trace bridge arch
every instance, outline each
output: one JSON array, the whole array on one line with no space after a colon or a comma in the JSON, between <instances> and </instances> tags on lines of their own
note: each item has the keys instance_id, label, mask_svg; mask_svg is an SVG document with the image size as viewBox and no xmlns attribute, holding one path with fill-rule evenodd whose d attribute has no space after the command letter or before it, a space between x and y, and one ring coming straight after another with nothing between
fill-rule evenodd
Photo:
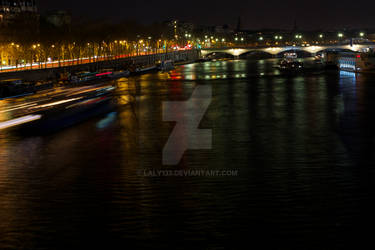
<instances>
[{"instance_id":1,"label":"bridge arch","mask_svg":"<svg viewBox=\"0 0 375 250\"><path fill-rule=\"evenodd\" d=\"M307 56L311 56L315 54L315 52L311 52L301 48L298 48L294 49L284 50L277 54L278 57L286 53L294 52L298 54L305 54Z\"/></svg>"},{"instance_id":2,"label":"bridge arch","mask_svg":"<svg viewBox=\"0 0 375 250\"><path fill-rule=\"evenodd\" d=\"M319 54L323 52L360 52L354 49L344 48L326 48L321 50L320 50L315 53L318 54Z\"/></svg>"},{"instance_id":3,"label":"bridge arch","mask_svg":"<svg viewBox=\"0 0 375 250\"><path fill-rule=\"evenodd\" d=\"M234 48L231 48L227 49L202 49L201 51L201 55L204 57L208 57L206 56L210 55L214 53L225 53L233 56L236 57L250 50L248 49Z\"/></svg>"},{"instance_id":4,"label":"bridge arch","mask_svg":"<svg viewBox=\"0 0 375 250\"><path fill-rule=\"evenodd\" d=\"M266 51L256 50L251 50L247 51L243 53L238 56L240 58L254 57L273 57L273 54Z\"/></svg>"},{"instance_id":5,"label":"bridge arch","mask_svg":"<svg viewBox=\"0 0 375 250\"><path fill-rule=\"evenodd\" d=\"M224 51L212 51L214 52L206 53L204 56L204 58L210 58L211 56L222 55L226 55L230 57L234 57L232 58L236 57L232 54Z\"/></svg>"}]
</instances>

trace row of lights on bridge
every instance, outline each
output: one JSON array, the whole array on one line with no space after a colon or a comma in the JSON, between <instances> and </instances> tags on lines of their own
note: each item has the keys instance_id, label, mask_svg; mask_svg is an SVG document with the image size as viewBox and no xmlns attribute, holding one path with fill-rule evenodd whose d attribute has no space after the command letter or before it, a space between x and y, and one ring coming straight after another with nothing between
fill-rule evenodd
<instances>
[{"instance_id":1,"label":"row of lights on bridge","mask_svg":"<svg viewBox=\"0 0 375 250\"><path fill-rule=\"evenodd\" d=\"M276 35L274 38L276 40L283 40L283 36ZM245 40L242 36L241 38L235 37L234 41L243 41ZM296 37L294 38L298 39L302 39L304 37L300 34L298 34L294 36ZM339 33L337 34L339 38L343 38L344 36L344 34L343 33ZM364 37L366 33L362 32L358 34L360 37ZM263 41L265 37L261 36L257 39L260 41ZM323 39L324 37L324 35L323 34L319 34L319 38ZM211 37L211 39L216 41L217 43L219 40L219 39ZM206 42L209 41L207 40L208 36L204 36L206 37ZM224 38L220 41L225 42L225 40Z\"/></svg>"},{"instance_id":2,"label":"row of lights on bridge","mask_svg":"<svg viewBox=\"0 0 375 250\"><path fill-rule=\"evenodd\" d=\"M275 40L283 40L283 36L279 35L274 36ZM244 41L245 39L243 37L239 38L240 37L235 37L234 41ZM302 39L304 37L300 34L298 34L294 36L296 37L294 38L298 39ZM211 35L210 39L217 42L221 40L219 38L215 38L212 36ZM185 36L186 38L190 38L193 36L190 34L186 33ZM365 33L364 32L360 32L359 35L360 37L364 37L365 35ZM344 34L342 33L338 33L338 37L340 38L344 37ZM206 34L205 39L206 42L209 41L209 38ZM265 37L261 36L259 38L260 41L263 41ZM319 34L319 38L324 38L324 36L323 34ZM226 41L225 38L222 38L221 41L224 42ZM149 39L151 39L150 36Z\"/></svg>"},{"instance_id":3,"label":"row of lights on bridge","mask_svg":"<svg viewBox=\"0 0 375 250\"><path fill-rule=\"evenodd\" d=\"M303 37L302 35L298 34L294 36L296 37L294 38L298 39L302 39ZM274 36L275 40L282 40L283 38L283 36L275 36L275 38ZM344 36L344 34L342 33L338 33L338 37L341 38L345 37ZM366 35L364 34L366 33L363 32L359 33L360 38L361 37L363 37ZM325 35L321 34L320 33L319 38L323 39L321 38L324 38L324 36ZM259 40L262 41L264 40L264 37L260 36L262 37L259 37Z\"/></svg>"}]
</instances>

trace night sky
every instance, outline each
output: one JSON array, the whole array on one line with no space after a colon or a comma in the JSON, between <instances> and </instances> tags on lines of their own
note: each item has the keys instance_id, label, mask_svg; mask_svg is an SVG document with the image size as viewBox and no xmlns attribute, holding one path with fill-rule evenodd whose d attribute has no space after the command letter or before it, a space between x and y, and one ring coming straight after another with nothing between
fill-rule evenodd
<instances>
[{"instance_id":1,"label":"night sky","mask_svg":"<svg viewBox=\"0 0 375 250\"><path fill-rule=\"evenodd\" d=\"M97 1L83 0L65 0L61 1L39 0L38 2L41 12L51 9L59 9L70 10L75 17L94 17L118 20L125 19L131 19L146 23L166 20L172 18L204 24L224 24L235 25L239 15L242 19L243 28L253 29L266 28L292 28L295 18L299 28L306 29L315 29L352 28L375 28L375 1L371 0L358 0L354 1L342 0L324 0L308 1L302 0L298 1L294 0L243 1L237 0L218 1L199 0L179 1L173 0L155 1L136 0L132 1L110 0L101 1L96 4Z\"/></svg>"}]
</instances>

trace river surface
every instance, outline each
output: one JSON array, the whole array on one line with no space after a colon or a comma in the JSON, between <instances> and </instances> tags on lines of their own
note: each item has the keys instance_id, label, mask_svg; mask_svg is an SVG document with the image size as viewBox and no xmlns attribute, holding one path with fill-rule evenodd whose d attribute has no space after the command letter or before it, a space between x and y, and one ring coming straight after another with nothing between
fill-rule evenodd
<instances>
[{"instance_id":1,"label":"river surface","mask_svg":"<svg viewBox=\"0 0 375 250\"><path fill-rule=\"evenodd\" d=\"M375 76L338 72L324 72L290 76L281 75L275 67L277 59L255 61L245 60L208 62L180 66L169 73L157 73L117 80L117 99L120 107L113 112L57 132L43 135L21 135L11 132L0 132L0 249L81 249L98 248L143 249L147 248L204 249L365 249L362 245L370 244L375 220L374 203L375 162L374 158L375 126ZM163 166L163 149L176 123L163 121L163 101L187 101L199 85L212 89L212 101L199 125L199 129L212 129L212 149L187 150L178 166ZM228 174L207 174L208 170L223 171ZM172 174L161 174L155 170L173 170ZM190 170L204 170L206 174L196 175ZM180 176L175 170L184 170L187 175ZM185 139L186 134L181 136L181 145Z\"/></svg>"}]
</instances>

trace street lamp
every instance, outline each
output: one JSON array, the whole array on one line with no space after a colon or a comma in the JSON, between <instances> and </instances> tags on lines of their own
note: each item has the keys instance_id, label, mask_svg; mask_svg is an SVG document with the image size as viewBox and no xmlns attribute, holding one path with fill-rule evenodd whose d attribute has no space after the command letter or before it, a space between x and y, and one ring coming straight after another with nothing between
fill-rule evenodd
<instances>
[{"instance_id":1,"label":"street lamp","mask_svg":"<svg viewBox=\"0 0 375 250\"><path fill-rule=\"evenodd\" d=\"M364 37L365 35L365 33L364 32L360 32L360 37Z\"/></svg>"},{"instance_id":2,"label":"street lamp","mask_svg":"<svg viewBox=\"0 0 375 250\"><path fill-rule=\"evenodd\" d=\"M30 66L32 70L33 67L34 55L36 55L35 49L37 48L37 45L34 44L32 47L33 48L32 55L31 66Z\"/></svg>"},{"instance_id":3,"label":"street lamp","mask_svg":"<svg viewBox=\"0 0 375 250\"><path fill-rule=\"evenodd\" d=\"M345 35L342 33L338 33L338 37L341 38Z\"/></svg>"},{"instance_id":4,"label":"street lamp","mask_svg":"<svg viewBox=\"0 0 375 250\"><path fill-rule=\"evenodd\" d=\"M259 40L262 41L265 39L263 37L259 37Z\"/></svg>"}]
</instances>

